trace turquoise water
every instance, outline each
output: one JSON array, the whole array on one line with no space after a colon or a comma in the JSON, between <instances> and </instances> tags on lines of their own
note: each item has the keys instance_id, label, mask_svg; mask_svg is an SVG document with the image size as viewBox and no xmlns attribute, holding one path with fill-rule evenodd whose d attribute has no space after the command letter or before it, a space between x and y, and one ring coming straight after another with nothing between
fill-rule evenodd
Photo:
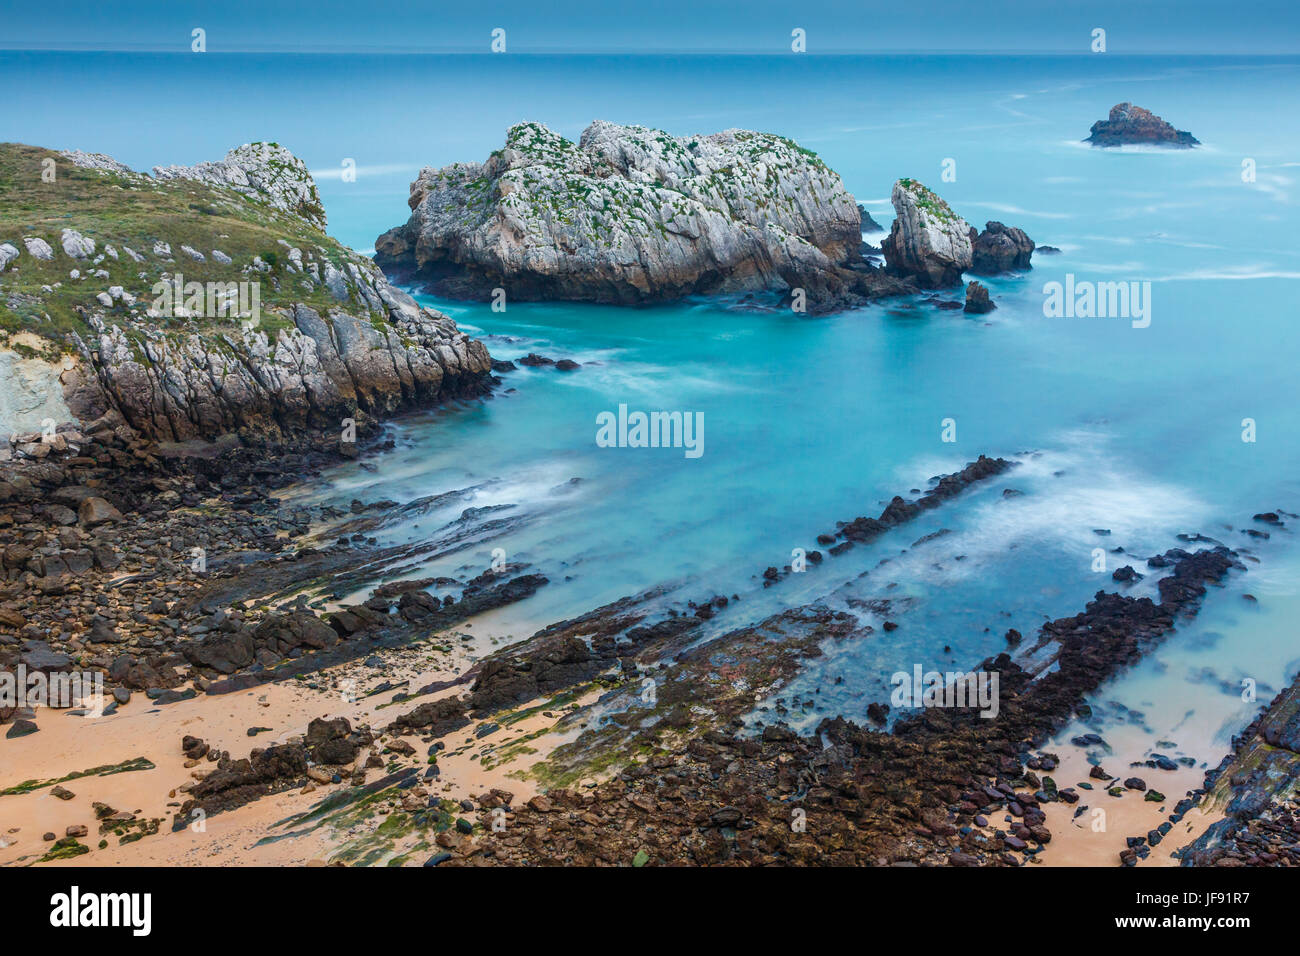
<instances>
[{"instance_id":1,"label":"turquoise water","mask_svg":"<svg viewBox=\"0 0 1300 956\"><path fill-rule=\"evenodd\" d=\"M803 723L837 711L859 719L896 669L969 667L1003 646L1002 633L1078 610L1127 558L1108 553L1106 574L1092 571L1093 549L1122 547L1140 558L1179 544L1174 535L1198 530L1260 557L1154 657L1098 695L1139 711L1155 736L1179 730L1186 751L1206 760L1254 710L1220 685L1253 676L1265 700L1300 664L1294 629L1300 563L1287 530L1254 545L1240 531L1257 511L1300 506L1300 412L1293 378L1298 346L1295 188L1300 162L1300 59L1064 57L179 57L0 53L0 74L29 108L5 119L8 138L111 153L135 167L214 158L247 139L277 139L319 171L332 234L360 250L407 216L406 186L419 166L486 157L515 120L537 119L574 138L592 118L656 125L680 135L737 126L777 131L818 152L887 228L892 180L911 175L933 187L973 224L998 218L1061 250L1024 275L987 280L999 309L979 319L903 301L821 319L698 301L640 310L512 302L506 312L430 299L506 359L532 351L585 363L577 372L521 368L492 400L395 422L396 449L368 468L344 466L312 493L330 499L411 499L478 484L479 490L382 533L388 541L420 541L469 507L509 505L510 531L432 563L423 574L486 568L495 546L549 574L552 584L493 623L513 635L665 581L679 586L667 600L741 594L717 628L748 622L786 604L889 595L900 630L829 652L800 682L795 695L814 702ZM843 520L866 513L983 453L1022 458L1016 471L894 533L764 592L756 575ZM596 415L619 408L704 413L704 455L688 460L679 449L597 448ZM1044 317L1044 282L1076 279L1151 283L1151 323ZM1078 142L1121 99L1144 104L1206 144L1195 151L1091 150ZM324 176L347 156L359 164L357 183ZM953 533L913 550L911 542L942 527ZM1241 441L1244 418L1256 420L1257 442ZM957 442L942 442L942 420L955 419ZM956 181L941 181L943 160L955 159ZM1244 159L1254 160L1255 182L1242 182ZM1151 576L1132 593L1155 593Z\"/></svg>"}]
</instances>

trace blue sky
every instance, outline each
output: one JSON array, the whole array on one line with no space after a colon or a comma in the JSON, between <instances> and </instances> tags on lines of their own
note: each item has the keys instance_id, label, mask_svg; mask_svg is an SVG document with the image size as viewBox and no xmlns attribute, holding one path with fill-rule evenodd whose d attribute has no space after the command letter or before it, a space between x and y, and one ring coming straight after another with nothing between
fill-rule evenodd
<instances>
[{"instance_id":1,"label":"blue sky","mask_svg":"<svg viewBox=\"0 0 1300 956\"><path fill-rule=\"evenodd\" d=\"M1300 4L1295 0L1261 0L1241 5L1209 0L929 0L900 4L875 4L862 0L720 0L657 0L636 4L621 0L455 4L444 2L401 3L390 0L316 0L305 2L150 0L80 4L33 3L28 0L0 0L0 49L33 49L189 51L192 28L206 30L208 52L270 51L337 52L487 52L492 28L505 28L508 52L788 52L792 28L805 29L809 53L944 51L1046 53L1087 52L1093 27L1105 28L1109 53L1300 53Z\"/></svg>"}]
</instances>

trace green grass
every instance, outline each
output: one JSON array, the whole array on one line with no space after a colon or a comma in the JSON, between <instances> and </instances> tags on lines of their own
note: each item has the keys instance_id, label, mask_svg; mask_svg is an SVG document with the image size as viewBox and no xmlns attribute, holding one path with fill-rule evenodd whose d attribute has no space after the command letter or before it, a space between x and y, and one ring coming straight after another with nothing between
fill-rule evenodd
<instances>
[{"instance_id":1,"label":"green grass","mask_svg":"<svg viewBox=\"0 0 1300 956\"><path fill-rule=\"evenodd\" d=\"M931 190L918 181L906 177L898 181L913 197L917 207L939 222L953 222L959 219L944 200Z\"/></svg>"},{"instance_id":2,"label":"green grass","mask_svg":"<svg viewBox=\"0 0 1300 956\"><path fill-rule=\"evenodd\" d=\"M80 310L102 311L109 324L143 323L175 335L238 330L238 318L145 318L144 313L154 299L152 288L164 273L181 273L187 282L259 280L262 311L260 327L273 337L277 329L293 325L283 311L297 302L319 310L343 307L353 314L365 307L356 302L339 303L322 284L307 288L304 274L287 271L287 250L277 241L283 239L320 263L322 277L326 260L344 271L347 261L362 262L362 258L305 221L235 192L187 180L157 181L148 176L107 173L76 167L56 152L28 145L0 143L0 242L11 242L21 254L0 277L0 333L34 332L60 348L68 349L73 331L84 336L89 328ZM63 253L59 236L68 227L95 241L95 256L76 261ZM117 284L138 298L134 310L119 302L107 309L96 301L96 295ZM54 259L44 263L29 254L22 240L27 236L43 238L54 249ZM256 255L272 266L270 273L243 273ZM57 178L52 182L42 181L42 160L54 158ZM156 239L170 244L172 263L152 252ZM91 264L107 244L115 247L120 258L104 257L98 265ZM202 252L207 261L199 263L181 251L182 243ZM218 264L211 255L217 249L233 259L230 265ZM138 264L127 255L126 246L145 258ZM89 275L99 269L109 272L108 279ZM82 279L69 279L71 269L80 269Z\"/></svg>"}]
</instances>

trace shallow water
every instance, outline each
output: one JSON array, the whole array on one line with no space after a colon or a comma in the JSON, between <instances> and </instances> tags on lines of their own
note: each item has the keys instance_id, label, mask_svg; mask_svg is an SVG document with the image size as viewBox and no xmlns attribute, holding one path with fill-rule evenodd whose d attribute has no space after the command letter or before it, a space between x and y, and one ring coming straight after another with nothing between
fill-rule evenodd
<instances>
[{"instance_id":1,"label":"shallow water","mask_svg":"<svg viewBox=\"0 0 1300 956\"><path fill-rule=\"evenodd\" d=\"M1146 558L1195 530L1256 551L1262 562L1212 594L1201 617L1097 696L1098 724L1140 726L1199 760L1213 759L1257 707L1224 688L1254 677L1265 701L1300 661L1292 632L1300 565L1288 530L1255 544L1240 533L1255 512L1300 505L1300 412L1293 376L1298 347L1294 192L1300 134L1285 118L1300 108L1297 58L953 57L186 57L0 53L0 73L30 108L8 122L10 139L112 153L133 166L204 160L251 138L282 141L318 171L333 235L361 250L406 217L406 186L419 166L484 158L515 120L537 119L574 138L596 117L690 133L740 126L780 132L819 152L886 228L893 179L920 177L972 223L998 218L1061 250L1024 275L987 280L999 309L978 319L904 300L822 319L700 300L639 310L512 302L506 311L429 299L506 360L534 351L583 363L581 370L520 369L493 399L405 419L390 426L398 447L367 468L346 464L308 493L322 500L412 499L481 484L474 492L380 534L385 541L421 540L471 507L506 505L511 531L436 561L421 574L485 569L496 546L553 580L533 599L495 615L496 626L515 635L665 581L681 585L673 600L740 593L714 631L793 604L848 595L913 599L894 613L900 629L828 651L785 697L814 702L793 721L809 727L828 713L860 718L897 669L967 667L1003 647L1007 627L1031 635L1043 619L1076 612L1128 557L1107 552L1105 573L1092 570L1096 547ZM909 525L765 592L757 576L841 521L865 514L982 454L1020 457L1018 468ZM1150 282L1150 320L1045 318L1043 285L1069 274L1081 280ZM596 415L619 408L704 413L704 451L597 447ZM1078 141L1119 100L1143 104L1204 141L1196 151L1092 150ZM357 183L328 177L345 156L357 159ZM913 549L912 541L943 527L954 532ZM1241 441L1245 418L1256 420L1257 442ZM941 181L944 159L955 159L956 181ZM956 421L956 442L942 441L943 420ZM1254 160L1255 182L1242 182L1244 159ZM1133 593L1154 593L1152 574Z\"/></svg>"}]
</instances>

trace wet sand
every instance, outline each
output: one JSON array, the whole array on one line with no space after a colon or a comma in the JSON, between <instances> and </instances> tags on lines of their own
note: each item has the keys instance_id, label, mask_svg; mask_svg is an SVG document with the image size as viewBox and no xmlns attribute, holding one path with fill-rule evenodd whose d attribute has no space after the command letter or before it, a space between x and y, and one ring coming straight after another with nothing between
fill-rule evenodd
<instances>
[{"instance_id":1,"label":"wet sand","mask_svg":"<svg viewBox=\"0 0 1300 956\"><path fill-rule=\"evenodd\" d=\"M354 726L367 722L377 734L396 717L438 697L463 692L462 686L392 704L398 689L364 697L373 684L410 680L401 690L449 678L447 654L429 652L430 645L445 644L448 635L437 635L424 642L379 654L383 666L371 668L358 660L312 676L312 683L332 690L312 690L292 680L225 695L206 695L158 707L139 694L113 715L91 718L45 709L37 711L38 733L5 742L0 791L30 780L60 779L68 774L145 757L155 768L73 779L60 785L76 794L70 801L54 797L51 786L0 797L0 835L9 846L0 847L0 865L34 863L49 849L46 831L61 839L69 826L84 825L90 832L80 840L91 852L54 863L60 865L278 864L297 865L328 859L332 850L355 834L332 833L325 826L298 837L257 844L277 832L274 824L309 810L338 786L320 783L309 793L288 790L206 819L202 831L187 828L171 833L172 815L186 797L181 788L216 767L204 758L192 766L180 749L182 736L192 735L236 757L304 733L313 718L346 716ZM458 801L497 788L513 792L517 803L536 794L536 784L522 774L555 747L577 736L581 723L550 731L570 709L594 700L595 692L555 710L541 707L517 719L504 714L494 729L488 719L442 737L445 748L438 756L439 777L422 784L429 794ZM159 833L122 846L111 833L103 850L92 803L97 801L145 819L161 818ZM417 752L411 760L424 761L428 735L404 735ZM249 727L267 727L271 730L248 737ZM366 779L377 779L385 771L371 769ZM466 655L458 664L465 667L475 655Z\"/></svg>"},{"instance_id":2,"label":"wet sand","mask_svg":"<svg viewBox=\"0 0 1300 956\"><path fill-rule=\"evenodd\" d=\"M1117 778L1108 782L1089 778L1090 767L1084 749L1070 746L1045 748L1059 755L1061 764L1051 773L1059 788L1075 786L1080 798L1077 804L1056 802L1041 804L1052 839L1037 856L1040 865L1105 867L1120 866L1120 852L1127 848L1127 837L1142 836L1166 822L1175 805L1204 781L1204 770L1196 767L1165 771L1144 767L1129 767L1130 760L1137 760L1141 754L1109 756L1101 762L1104 769ZM1190 841L1215 819L1193 808L1137 866L1178 866L1180 862L1169 855ZM1160 802L1147 801L1143 791L1130 790L1113 797L1106 790L1133 776L1143 779L1149 790L1157 790L1167 798ZM1093 784L1092 791L1076 787L1080 781Z\"/></svg>"}]
</instances>

